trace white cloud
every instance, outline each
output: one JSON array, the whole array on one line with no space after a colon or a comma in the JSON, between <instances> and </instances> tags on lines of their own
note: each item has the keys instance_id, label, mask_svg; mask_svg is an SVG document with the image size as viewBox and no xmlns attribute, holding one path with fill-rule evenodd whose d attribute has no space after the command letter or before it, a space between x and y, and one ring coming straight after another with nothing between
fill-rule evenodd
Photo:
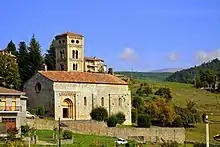
<instances>
[{"instance_id":1,"label":"white cloud","mask_svg":"<svg viewBox=\"0 0 220 147\"><path fill-rule=\"evenodd\" d=\"M134 62L138 61L137 60L136 54L134 50L130 48L125 48L122 53L121 52L120 59L121 59L125 61Z\"/></svg>"},{"instance_id":2,"label":"white cloud","mask_svg":"<svg viewBox=\"0 0 220 147\"><path fill-rule=\"evenodd\" d=\"M169 61L176 61L179 57L177 53L171 52L167 54L169 55L167 57Z\"/></svg>"},{"instance_id":3,"label":"white cloud","mask_svg":"<svg viewBox=\"0 0 220 147\"><path fill-rule=\"evenodd\" d=\"M201 51L197 52L195 56L197 61L201 63L205 62L210 61L217 58L220 59L220 49L215 49L217 50L209 51L211 52Z\"/></svg>"}]
</instances>

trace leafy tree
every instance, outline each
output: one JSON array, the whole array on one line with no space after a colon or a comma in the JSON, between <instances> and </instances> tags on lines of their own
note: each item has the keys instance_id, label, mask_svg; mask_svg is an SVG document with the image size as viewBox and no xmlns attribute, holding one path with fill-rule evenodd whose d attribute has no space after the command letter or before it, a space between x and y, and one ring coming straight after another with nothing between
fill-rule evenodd
<instances>
[{"instance_id":1,"label":"leafy tree","mask_svg":"<svg viewBox=\"0 0 220 147\"><path fill-rule=\"evenodd\" d=\"M23 126L21 126L21 135L25 137L29 136L29 133L31 129L27 124Z\"/></svg>"},{"instance_id":2,"label":"leafy tree","mask_svg":"<svg viewBox=\"0 0 220 147\"><path fill-rule=\"evenodd\" d=\"M103 107L98 107L96 108L95 108L91 111L90 115L93 120L100 121L106 121L108 117L108 113L107 110Z\"/></svg>"},{"instance_id":3,"label":"leafy tree","mask_svg":"<svg viewBox=\"0 0 220 147\"><path fill-rule=\"evenodd\" d=\"M18 50L18 59L19 73L21 78L22 84L28 80L31 76L29 72L29 57L27 47L25 43L26 42L20 42Z\"/></svg>"},{"instance_id":4,"label":"leafy tree","mask_svg":"<svg viewBox=\"0 0 220 147\"><path fill-rule=\"evenodd\" d=\"M68 130L64 130L63 137L65 139L72 139L73 132L72 132Z\"/></svg>"},{"instance_id":5,"label":"leafy tree","mask_svg":"<svg viewBox=\"0 0 220 147\"><path fill-rule=\"evenodd\" d=\"M137 118L138 112L136 108L132 108L131 112L132 122L132 123L136 123L137 122Z\"/></svg>"},{"instance_id":6,"label":"leafy tree","mask_svg":"<svg viewBox=\"0 0 220 147\"><path fill-rule=\"evenodd\" d=\"M118 122L118 124L122 125L126 119L125 116L126 115L122 112L118 112L116 115Z\"/></svg>"},{"instance_id":7,"label":"leafy tree","mask_svg":"<svg viewBox=\"0 0 220 147\"><path fill-rule=\"evenodd\" d=\"M39 69L42 62L41 51L39 42L37 41L34 35L33 35L31 39L29 49L28 47L29 51L29 56L30 72L29 70L30 74L30 77L32 77L38 69Z\"/></svg>"},{"instance_id":8,"label":"leafy tree","mask_svg":"<svg viewBox=\"0 0 220 147\"><path fill-rule=\"evenodd\" d=\"M42 116L44 116L45 112L45 110L44 105L40 105L39 107L38 105L37 111L37 115Z\"/></svg>"},{"instance_id":9,"label":"leafy tree","mask_svg":"<svg viewBox=\"0 0 220 147\"><path fill-rule=\"evenodd\" d=\"M15 59L12 57L6 54L5 55L1 55L0 58L0 77L2 77L2 81L4 82L0 83L0 84L5 87L9 88L13 88L18 89L19 85L20 87L20 81L21 83L20 79L18 66Z\"/></svg>"},{"instance_id":10,"label":"leafy tree","mask_svg":"<svg viewBox=\"0 0 220 147\"><path fill-rule=\"evenodd\" d=\"M55 40L52 40L52 42L49 49L48 48L47 53L45 57L45 63L47 66L48 70L55 70L56 68L56 52L54 44L55 44Z\"/></svg>"},{"instance_id":11,"label":"leafy tree","mask_svg":"<svg viewBox=\"0 0 220 147\"><path fill-rule=\"evenodd\" d=\"M150 96L148 95L153 93L153 92L151 87L146 84L148 83L141 83L140 87L137 89L136 94L138 94L140 96Z\"/></svg>"},{"instance_id":12,"label":"leafy tree","mask_svg":"<svg viewBox=\"0 0 220 147\"><path fill-rule=\"evenodd\" d=\"M138 127L144 127L149 128L151 125L151 120L149 115L145 114L139 114L138 117L138 123L137 121Z\"/></svg>"},{"instance_id":13,"label":"leafy tree","mask_svg":"<svg viewBox=\"0 0 220 147\"><path fill-rule=\"evenodd\" d=\"M145 104L145 112L147 112L151 117L152 118L153 118L159 121L163 124L163 126L170 124L172 124L172 123L176 117L176 115L174 107L171 101L166 101L166 99L162 98L157 98L155 99L150 101Z\"/></svg>"},{"instance_id":14,"label":"leafy tree","mask_svg":"<svg viewBox=\"0 0 220 147\"><path fill-rule=\"evenodd\" d=\"M107 126L110 127L115 127L117 125L118 121L118 119L116 115L111 115L107 120Z\"/></svg>"},{"instance_id":15,"label":"leafy tree","mask_svg":"<svg viewBox=\"0 0 220 147\"><path fill-rule=\"evenodd\" d=\"M8 44L5 50L8 51L10 51L13 55L17 56L16 46L15 45L12 40L11 40Z\"/></svg>"},{"instance_id":16,"label":"leafy tree","mask_svg":"<svg viewBox=\"0 0 220 147\"><path fill-rule=\"evenodd\" d=\"M172 98L171 92L170 88L159 88L155 93L155 95L158 95L167 99L167 100L171 100Z\"/></svg>"},{"instance_id":17,"label":"leafy tree","mask_svg":"<svg viewBox=\"0 0 220 147\"><path fill-rule=\"evenodd\" d=\"M138 109L138 110L142 107L144 103L142 98L139 96L134 96L132 101L132 105L133 107Z\"/></svg>"}]
</instances>

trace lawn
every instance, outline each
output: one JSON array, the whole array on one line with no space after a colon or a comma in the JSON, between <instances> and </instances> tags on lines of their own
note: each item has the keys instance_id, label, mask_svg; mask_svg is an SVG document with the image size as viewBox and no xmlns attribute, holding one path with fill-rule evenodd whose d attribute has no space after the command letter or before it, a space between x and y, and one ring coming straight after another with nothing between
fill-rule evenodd
<instances>
[{"instance_id":1,"label":"lawn","mask_svg":"<svg viewBox=\"0 0 220 147\"><path fill-rule=\"evenodd\" d=\"M88 147L101 145L105 145L105 147L114 147L115 145L114 141L115 143L116 138L104 136L90 135L82 134L78 134L74 133L73 135L74 139L73 144L69 145L62 145L62 147L75 146L80 147ZM52 141L53 131L51 130L37 130L36 134L38 135L38 139L44 141L50 142Z\"/></svg>"}]
</instances>

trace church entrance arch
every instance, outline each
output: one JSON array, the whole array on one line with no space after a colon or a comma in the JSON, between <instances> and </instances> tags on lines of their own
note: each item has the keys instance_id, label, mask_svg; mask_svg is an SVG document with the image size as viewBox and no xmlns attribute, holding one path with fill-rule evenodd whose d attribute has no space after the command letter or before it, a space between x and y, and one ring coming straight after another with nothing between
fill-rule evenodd
<instances>
[{"instance_id":1,"label":"church entrance arch","mask_svg":"<svg viewBox=\"0 0 220 147\"><path fill-rule=\"evenodd\" d=\"M67 98L63 100L62 104L63 118L66 119L64 118L73 119L73 102L68 98Z\"/></svg>"}]
</instances>

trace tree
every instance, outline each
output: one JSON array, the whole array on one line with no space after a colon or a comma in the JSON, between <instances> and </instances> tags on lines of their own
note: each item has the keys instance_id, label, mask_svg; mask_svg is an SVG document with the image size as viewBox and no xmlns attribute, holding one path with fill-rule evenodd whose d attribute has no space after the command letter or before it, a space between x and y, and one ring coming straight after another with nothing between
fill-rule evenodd
<instances>
[{"instance_id":1,"label":"tree","mask_svg":"<svg viewBox=\"0 0 220 147\"><path fill-rule=\"evenodd\" d=\"M139 114L138 116L138 120L137 124L138 122L138 127L144 127L149 128L151 125L151 121L150 116L149 116L145 114Z\"/></svg>"},{"instance_id":2,"label":"tree","mask_svg":"<svg viewBox=\"0 0 220 147\"><path fill-rule=\"evenodd\" d=\"M47 66L48 70L55 70L56 68L56 52L54 44L55 44L55 40L52 40L52 42L49 49L48 48L47 53L45 57L45 63Z\"/></svg>"},{"instance_id":3,"label":"tree","mask_svg":"<svg viewBox=\"0 0 220 147\"><path fill-rule=\"evenodd\" d=\"M26 42L20 42L18 50L18 59L19 73L21 78L22 84L28 80L31 76L29 72L29 63L28 59L29 60L27 47L25 43Z\"/></svg>"},{"instance_id":4,"label":"tree","mask_svg":"<svg viewBox=\"0 0 220 147\"><path fill-rule=\"evenodd\" d=\"M13 55L17 56L16 46L15 45L12 40L11 40L8 44L5 50L8 51L10 51Z\"/></svg>"},{"instance_id":5,"label":"tree","mask_svg":"<svg viewBox=\"0 0 220 147\"><path fill-rule=\"evenodd\" d=\"M118 121L118 119L116 115L111 115L107 120L107 126L110 127L115 127L117 125Z\"/></svg>"},{"instance_id":6,"label":"tree","mask_svg":"<svg viewBox=\"0 0 220 147\"><path fill-rule=\"evenodd\" d=\"M42 62L41 51L39 42L36 41L38 40L36 40L34 35L33 35L30 42L30 47L28 48L29 50L29 56L30 72L29 70L30 74L30 77L32 77L38 69L39 69Z\"/></svg>"},{"instance_id":7,"label":"tree","mask_svg":"<svg viewBox=\"0 0 220 147\"><path fill-rule=\"evenodd\" d=\"M108 113L107 110L103 107L98 107L96 108L95 108L91 111L90 115L93 120L100 121L106 121L108 117Z\"/></svg>"},{"instance_id":8,"label":"tree","mask_svg":"<svg viewBox=\"0 0 220 147\"><path fill-rule=\"evenodd\" d=\"M0 83L0 84L5 87L9 88L13 88L18 89L20 85L21 80L20 79L18 66L15 59L12 57L6 54L4 55L0 55L0 77L2 77L2 81L4 82Z\"/></svg>"},{"instance_id":9,"label":"tree","mask_svg":"<svg viewBox=\"0 0 220 147\"><path fill-rule=\"evenodd\" d=\"M158 95L167 99L167 100L171 100L172 98L171 92L170 88L165 88L167 87L163 88L159 88L155 93L155 95Z\"/></svg>"},{"instance_id":10,"label":"tree","mask_svg":"<svg viewBox=\"0 0 220 147\"><path fill-rule=\"evenodd\" d=\"M143 103L143 99L139 96L134 96L132 101L132 105L133 107L139 109L137 110L141 109L141 106L142 108L144 101Z\"/></svg>"},{"instance_id":11,"label":"tree","mask_svg":"<svg viewBox=\"0 0 220 147\"><path fill-rule=\"evenodd\" d=\"M146 112L150 115L152 119L155 119L161 122L163 126L172 124L172 123L176 117L176 115L174 107L171 101L166 101L166 99L160 97L145 103L145 112Z\"/></svg>"},{"instance_id":12,"label":"tree","mask_svg":"<svg viewBox=\"0 0 220 147\"><path fill-rule=\"evenodd\" d=\"M116 115L117 119L119 124L122 125L126 119L125 116L126 115L122 112L118 112Z\"/></svg>"}]
</instances>

